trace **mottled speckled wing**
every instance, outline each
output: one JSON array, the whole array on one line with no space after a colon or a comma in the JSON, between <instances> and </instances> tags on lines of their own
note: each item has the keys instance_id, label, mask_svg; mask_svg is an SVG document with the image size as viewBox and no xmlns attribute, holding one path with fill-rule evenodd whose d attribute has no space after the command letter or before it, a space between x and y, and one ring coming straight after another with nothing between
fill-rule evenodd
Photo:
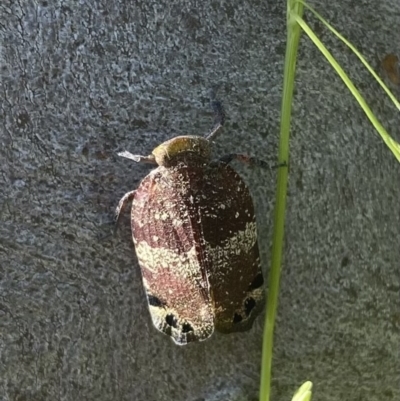
<instances>
[{"instance_id":1,"label":"mottled speckled wing","mask_svg":"<svg viewBox=\"0 0 400 401\"><path fill-rule=\"evenodd\" d=\"M191 172L192 176L196 173L201 179L192 178L192 189L196 192L194 196L199 217L201 215L202 231L204 237L205 249L208 259L208 273L214 310L215 329L225 333L243 331L250 329L256 317L263 308L265 301L264 282L260 264L255 213L252 199L248 189L241 177L228 165L220 164L210 168ZM198 181L201 185L195 186Z\"/></svg>"},{"instance_id":2,"label":"mottled speckled wing","mask_svg":"<svg viewBox=\"0 0 400 401\"><path fill-rule=\"evenodd\" d=\"M190 200L190 182L175 168L158 167L145 177L136 191L133 201L131 215L133 239L142 274L144 287L147 294L149 309L153 323L157 329L172 337L177 344L185 344L192 341L206 340L214 332L214 317L210 294L210 286L205 269L204 251L195 206Z\"/></svg>"}]
</instances>

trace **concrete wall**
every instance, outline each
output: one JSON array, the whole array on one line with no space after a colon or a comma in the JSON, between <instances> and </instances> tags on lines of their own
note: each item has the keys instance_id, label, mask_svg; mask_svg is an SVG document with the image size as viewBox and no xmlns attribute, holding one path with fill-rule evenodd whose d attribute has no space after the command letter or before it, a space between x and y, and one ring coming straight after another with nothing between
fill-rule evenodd
<instances>
[{"instance_id":1,"label":"concrete wall","mask_svg":"<svg viewBox=\"0 0 400 401\"><path fill-rule=\"evenodd\" d=\"M217 84L227 112L227 124L215 147L215 155L239 151L273 162L277 153L285 40L286 4L282 1L111 1L17 1L3 0L0 6L0 166L0 400L178 400L182 401L257 400L263 317L259 318L251 332L226 336L217 334L205 342L180 348L152 327L130 236L127 215L116 238L111 235L113 211L122 194L136 187L150 169L115 156L121 149L147 155L159 142L178 134L204 134L211 126L212 116L208 108L208 89ZM317 400L394 400L400 398L400 281L400 168L345 87L306 36L302 36L292 122L290 178L282 284L274 354L274 400L289 400L294 390L305 380L313 380ZM376 68L384 54L399 53L400 3L396 0L374 2L342 0L318 5L318 9L357 46ZM308 15L307 19L344 66L388 130L400 141L399 115L355 57ZM268 273L276 172L237 167L251 189L257 206L264 270Z\"/></svg>"}]
</instances>

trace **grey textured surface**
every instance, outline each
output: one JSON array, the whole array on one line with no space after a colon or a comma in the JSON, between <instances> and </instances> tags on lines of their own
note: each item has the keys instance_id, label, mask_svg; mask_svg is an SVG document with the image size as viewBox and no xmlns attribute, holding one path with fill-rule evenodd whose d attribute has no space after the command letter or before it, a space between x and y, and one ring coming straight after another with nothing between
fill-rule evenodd
<instances>
[{"instance_id":1,"label":"grey textured surface","mask_svg":"<svg viewBox=\"0 0 400 401\"><path fill-rule=\"evenodd\" d=\"M240 150L271 161L276 157L285 39L285 4L281 1L93 1L5 1L0 4L1 76L0 89L0 184L0 400L205 400L257 400L262 328L262 317L249 333L226 336L216 335L206 342L179 348L151 326L127 222L116 238L109 236L114 207L121 196L137 184L149 169L116 157L116 152L125 149L147 155L159 142L177 134L206 132L211 124L207 94L209 88L218 83L228 116L225 132L216 145L216 154ZM283 279L274 354L274 400L288 400L296 387L305 380L313 380L317 400L400 400L400 275L400 166L375 133L362 112L319 53L304 37L299 59L291 147L291 169ZM375 65L388 52L400 53L399 37L400 3L396 0L375 2L342 0L320 9ZM399 116L376 85L350 52L315 25L391 133L400 141ZM268 267L275 174L238 167L251 188L258 210L265 271Z\"/></svg>"}]
</instances>

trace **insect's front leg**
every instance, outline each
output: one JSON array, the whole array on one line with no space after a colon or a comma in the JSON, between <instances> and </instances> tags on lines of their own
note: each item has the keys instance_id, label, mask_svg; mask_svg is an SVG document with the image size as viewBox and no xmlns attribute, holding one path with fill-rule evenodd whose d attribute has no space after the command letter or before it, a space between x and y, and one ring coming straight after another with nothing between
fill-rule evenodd
<instances>
[{"instance_id":1,"label":"insect's front leg","mask_svg":"<svg viewBox=\"0 0 400 401\"><path fill-rule=\"evenodd\" d=\"M135 155L127 151L123 151L118 153L118 156L124 157L139 163L143 163L156 164L155 158L154 155L145 156L141 155Z\"/></svg>"},{"instance_id":2,"label":"insect's front leg","mask_svg":"<svg viewBox=\"0 0 400 401\"><path fill-rule=\"evenodd\" d=\"M114 234L117 230L119 225L120 219L127 205L132 202L136 191L134 190L125 194L121 199L115 211L115 217L114 219L115 223L114 230ZM139 163L143 163L156 164L154 155L145 156L141 155L135 155L127 151L123 151L118 153L119 156L127 158Z\"/></svg>"},{"instance_id":3,"label":"insect's front leg","mask_svg":"<svg viewBox=\"0 0 400 401\"><path fill-rule=\"evenodd\" d=\"M225 112L224 110L221 102L217 100L213 100L211 103L211 106L215 115L214 124L208 135L205 137L209 140L214 140L217 134L217 133L224 124L225 122Z\"/></svg>"},{"instance_id":4,"label":"insect's front leg","mask_svg":"<svg viewBox=\"0 0 400 401\"><path fill-rule=\"evenodd\" d=\"M272 165L269 163L263 160L258 159L254 157L249 156L245 154L232 153L230 154L225 155L218 159L217 163L229 164L231 162L235 160L239 161L252 167L258 167L270 169L281 167L287 167L287 163L285 162L282 163L277 165Z\"/></svg>"},{"instance_id":5,"label":"insect's front leg","mask_svg":"<svg viewBox=\"0 0 400 401\"><path fill-rule=\"evenodd\" d=\"M122 215L127 205L131 203L134 197L136 190L134 190L125 194L121 199L115 211L115 220L114 232L116 232L118 228L120 221Z\"/></svg>"},{"instance_id":6,"label":"insect's front leg","mask_svg":"<svg viewBox=\"0 0 400 401\"><path fill-rule=\"evenodd\" d=\"M211 107L213 111L214 115L214 123L212 128L208 134L206 135L206 139L210 140L215 140L216 136L220 132L220 128L222 128L225 122L225 112L222 104L216 97L216 92L217 91L211 90L210 94L211 100Z\"/></svg>"}]
</instances>

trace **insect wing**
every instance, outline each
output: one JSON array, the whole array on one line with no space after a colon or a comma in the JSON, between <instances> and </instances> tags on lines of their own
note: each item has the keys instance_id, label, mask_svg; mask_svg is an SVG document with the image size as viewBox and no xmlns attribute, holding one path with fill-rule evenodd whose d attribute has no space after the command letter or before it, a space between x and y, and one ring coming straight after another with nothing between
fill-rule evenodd
<instances>
[{"instance_id":1,"label":"insect wing","mask_svg":"<svg viewBox=\"0 0 400 401\"><path fill-rule=\"evenodd\" d=\"M144 287L146 291L152 321L157 329L172 337L177 344L185 344L192 341L206 340L214 331L214 322L208 278L204 270L204 264L196 222L192 217L193 213L191 203L185 195L188 184L175 170L159 167L144 178L134 196L131 215L133 238L138 259L141 269ZM182 178L176 180L177 175Z\"/></svg>"},{"instance_id":2,"label":"insect wing","mask_svg":"<svg viewBox=\"0 0 400 401\"><path fill-rule=\"evenodd\" d=\"M248 189L241 177L229 166L224 163L207 170L202 193L203 200L200 204L200 211L206 251L210 259L210 266L209 279L214 306L215 324L216 330L226 333L251 329L254 320L263 307L265 300L263 285L264 281L261 269L257 239L257 230L253 202Z\"/></svg>"}]
</instances>

